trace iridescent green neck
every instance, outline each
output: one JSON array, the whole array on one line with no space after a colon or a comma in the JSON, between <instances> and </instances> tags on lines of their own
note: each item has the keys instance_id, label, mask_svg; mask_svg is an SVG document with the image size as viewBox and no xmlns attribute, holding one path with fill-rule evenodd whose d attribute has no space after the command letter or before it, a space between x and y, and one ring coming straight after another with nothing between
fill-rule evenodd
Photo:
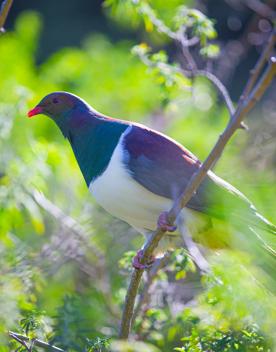
<instances>
[{"instance_id":1,"label":"iridescent green neck","mask_svg":"<svg viewBox=\"0 0 276 352\"><path fill-rule=\"evenodd\" d=\"M86 118L85 115L79 115L78 119L71 120L68 126L69 126L66 132L78 163L87 185L89 186L91 182L103 173L107 167L113 153L122 134L128 126L128 124L120 121L99 118L91 115Z\"/></svg>"}]
</instances>

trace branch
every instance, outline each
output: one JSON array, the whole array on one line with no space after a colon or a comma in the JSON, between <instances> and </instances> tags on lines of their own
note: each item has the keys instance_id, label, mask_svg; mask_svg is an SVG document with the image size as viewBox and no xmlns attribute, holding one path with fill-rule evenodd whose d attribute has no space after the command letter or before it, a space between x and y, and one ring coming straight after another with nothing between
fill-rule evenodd
<instances>
[{"instance_id":1,"label":"branch","mask_svg":"<svg viewBox=\"0 0 276 352\"><path fill-rule=\"evenodd\" d=\"M253 70L251 70L250 75L251 73L251 78L247 83L245 88L240 98L240 100L245 99L247 98L249 94L252 90L270 54L273 49L274 46L276 41L276 29L274 29L271 34L269 38L266 46Z\"/></svg>"},{"instance_id":2,"label":"branch","mask_svg":"<svg viewBox=\"0 0 276 352\"><path fill-rule=\"evenodd\" d=\"M0 32L3 32L4 30L4 28L3 28L7 18L9 12L13 2L13 0L4 0L1 6L0 13Z\"/></svg>"},{"instance_id":3,"label":"branch","mask_svg":"<svg viewBox=\"0 0 276 352\"><path fill-rule=\"evenodd\" d=\"M40 347L51 351L61 352L65 352L64 350L60 348L43 341L38 339L31 339L28 337L15 332L9 331L9 336L15 340L23 346L29 351L31 350L26 344L26 342L30 342L34 346Z\"/></svg>"},{"instance_id":4,"label":"branch","mask_svg":"<svg viewBox=\"0 0 276 352\"><path fill-rule=\"evenodd\" d=\"M245 5L253 11L255 12L261 17L267 18L271 20L272 21L274 21L276 17L276 12L269 5L258 0L245 0L244 3Z\"/></svg>"},{"instance_id":5,"label":"branch","mask_svg":"<svg viewBox=\"0 0 276 352\"><path fill-rule=\"evenodd\" d=\"M226 145L234 133L240 126L243 119L248 112L252 109L255 104L261 97L273 79L276 73L276 58L271 58L268 67L252 92L248 96L248 98L241 99L235 112L224 131L221 135L207 158L190 180L184 191L174 204L169 213L168 219L172 225L179 214L182 208L185 207L207 174L209 170L221 155ZM143 275L143 270L134 269L131 278L125 301L119 336L124 339L128 338L130 331L133 315L134 305L142 275ZM141 264L146 264L149 260L154 250L165 233L162 229L158 228L155 232L152 233L149 239L146 243L143 250L143 255L141 259ZM258 70L253 70L248 84L253 86L251 82L256 82L258 77ZM264 63L265 59L262 55L256 65L257 68ZM275 32L273 32L274 39L275 41Z\"/></svg>"},{"instance_id":6,"label":"branch","mask_svg":"<svg viewBox=\"0 0 276 352\"><path fill-rule=\"evenodd\" d=\"M180 210L186 205L197 189L214 163L219 157L230 139L239 126L246 114L253 108L256 103L262 96L274 77L276 72L276 58L272 57L268 66L258 83L247 99L241 99L234 115L221 135L207 158L196 173L192 177L183 193L182 194L175 203L169 213L169 220L173 223ZM250 80L256 80L254 70Z\"/></svg>"},{"instance_id":7,"label":"branch","mask_svg":"<svg viewBox=\"0 0 276 352\"><path fill-rule=\"evenodd\" d=\"M190 51L189 47L191 46L189 39L186 36L186 27L184 26L182 26L177 34L175 38L176 43L180 44L181 50L183 55L187 62L188 66L188 69L192 72L193 76L198 68L195 60L191 54ZM193 40L193 44L196 45L199 41L199 39L200 38L194 37ZM196 40L194 38L195 38L198 39L198 42L194 41Z\"/></svg>"},{"instance_id":8,"label":"branch","mask_svg":"<svg viewBox=\"0 0 276 352\"><path fill-rule=\"evenodd\" d=\"M137 53L139 57L144 64L150 67L156 67L162 70L170 70L175 72L180 73L189 78L196 77L194 76L200 77L204 77L211 81L216 88L219 93L224 101L231 117L232 119L235 111L235 108L228 92L228 91L222 82L212 73L206 70L199 69L189 70L184 69L161 62L155 62L151 61L148 57L138 52ZM242 122L240 128L247 129L247 126Z\"/></svg>"},{"instance_id":9,"label":"branch","mask_svg":"<svg viewBox=\"0 0 276 352\"><path fill-rule=\"evenodd\" d=\"M224 82L229 81L229 78L233 76L238 66L246 56L248 56L250 51L254 45L248 40L250 33L257 33L261 35L259 28L259 22L262 16L256 12L253 15L245 25L245 28L242 33L237 39L240 44L241 49L243 50L235 51L235 55L233 55L233 44L231 40L227 42L225 47L220 55L220 59L217 63L216 68L216 72L217 76L221 78ZM276 0L265 0L265 4L271 8L275 8ZM234 8L239 4L235 1L228 1L229 5L233 6ZM264 38L262 43L265 44L267 39ZM269 33L261 36L265 37L269 36Z\"/></svg>"},{"instance_id":10,"label":"branch","mask_svg":"<svg viewBox=\"0 0 276 352\"><path fill-rule=\"evenodd\" d=\"M151 7L146 4L143 4L143 6L139 6L138 9L138 13L140 13L140 14L148 17L153 25L156 27L159 32L164 34L173 39L176 39L176 33L174 32L168 27L165 24L161 19L157 17L155 13L152 9ZM133 3L139 3L135 0L133 0Z\"/></svg>"},{"instance_id":11,"label":"branch","mask_svg":"<svg viewBox=\"0 0 276 352\"><path fill-rule=\"evenodd\" d=\"M139 312L143 306L147 306L150 298L149 291L157 274L159 270L163 268L168 264L170 258L170 254L171 253L167 252L160 258L156 259L156 260L151 268L148 273L147 279L144 285L143 289L141 293L133 315L133 320L134 322Z\"/></svg>"},{"instance_id":12,"label":"branch","mask_svg":"<svg viewBox=\"0 0 276 352\"><path fill-rule=\"evenodd\" d=\"M196 70L192 73L196 76L200 76L205 77L214 84L218 91L221 95L225 102L227 108L231 116L235 113L235 108L228 92L226 88L223 84L215 75L210 72L206 70ZM191 72L182 69L182 73L188 77L191 77Z\"/></svg>"}]
</instances>

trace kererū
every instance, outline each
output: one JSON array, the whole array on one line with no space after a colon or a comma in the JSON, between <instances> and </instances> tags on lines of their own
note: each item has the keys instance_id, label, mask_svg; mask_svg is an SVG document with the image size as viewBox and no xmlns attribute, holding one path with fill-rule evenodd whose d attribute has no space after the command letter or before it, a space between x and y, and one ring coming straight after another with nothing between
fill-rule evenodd
<instances>
[{"instance_id":1,"label":"kerer\u016b","mask_svg":"<svg viewBox=\"0 0 276 352\"><path fill-rule=\"evenodd\" d=\"M58 126L65 138L69 140L77 161L89 190L101 206L114 216L123 220L142 233L146 234L155 229L157 224L166 230L172 233L176 230L175 226L168 224L166 211L170 209L172 203L184 189L192 175L201 165L199 160L188 150L174 140L163 134L140 124L108 117L98 112L78 96L65 92L54 92L44 97L36 107L28 112L29 118L40 113L49 116ZM254 206L241 192L209 170L207 176L182 212L176 222L178 225L180 217L186 232L207 247L218 248L235 244L239 248L244 249L252 243L254 248L262 249L260 256L267 255L274 255L274 250L261 239L256 230L262 230L267 233L276 234L276 227L257 212ZM181 236L164 235L165 246L170 246L172 242ZM138 269L143 267L137 256L133 265ZM250 240L248 233L255 239Z\"/></svg>"}]
</instances>

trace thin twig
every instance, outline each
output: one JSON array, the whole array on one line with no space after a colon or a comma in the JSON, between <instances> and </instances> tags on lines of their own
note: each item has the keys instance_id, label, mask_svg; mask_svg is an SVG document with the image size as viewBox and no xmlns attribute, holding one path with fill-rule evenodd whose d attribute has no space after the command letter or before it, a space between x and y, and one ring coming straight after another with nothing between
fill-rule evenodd
<instances>
[{"instance_id":1,"label":"thin twig","mask_svg":"<svg viewBox=\"0 0 276 352\"><path fill-rule=\"evenodd\" d=\"M197 77L204 77L214 84L214 85L224 101L229 112L230 117L232 118L235 112L235 108L228 92L228 91L224 85L215 75L210 72L206 70L196 69L194 71L183 69L179 67L173 66L169 64L157 62L152 61L147 57L138 53L139 57L147 66L152 67L156 67L160 69L170 70L175 72L180 73L189 78L196 76ZM242 122L241 126L243 129L247 129L246 125Z\"/></svg>"},{"instance_id":2,"label":"thin twig","mask_svg":"<svg viewBox=\"0 0 276 352\"><path fill-rule=\"evenodd\" d=\"M206 77L209 81L211 81L213 84L217 89L224 101L227 108L232 119L235 111L235 108L228 91L224 85L217 77L217 76L210 72L206 70L196 70L195 73L198 76ZM247 125L243 122L241 122L240 128L244 129L248 129ZM186 71L185 74L187 74Z\"/></svg>"},{"instance_id":3,"label":"thin twig","mask_svg":"<svg viewBox=\"0 0 276 352\"><path fill-rule=\"evenodd\" d=\"M27 351L29 351L29 348L24 340L21 339L23 338L20 338L13 333L9 333L10 336L19 343L26 348Z\"/></svg>"},{"instance_id":4,"label":"thin twig","mask_svg":"<svg viewBox=\"0 0 276 352\"><path fill-rule=\"evenodd\" d=\"M186 60L188 64L188 70L181 69L184 76L192 78L192 79L197 76L202 76L207 78L211 82L212 82L223 99L229 112L231 119L235 111L235 108L232 101L228 91L224 85L214 74L207 70L199 69L196 62L190 52L189 47L190 46L189 41L186 37L185 32L186 30L184 25L179 32L175 40L180 44L182 53ZM240 127L243 129L247 129L247 126L242 122Z\"/></svg>"},{"instance_id":5,"label":"thin twig","mask_svg":"<svg viewBox=\"0 0 276 352\"><path fill-rule=\"evenodd\" d=\"M230 114L232 117L235 111L235 108L228 92L226 88L223 84L215 75L210 72L206 70L197 70L194 72L195 76L200 76L205 77L214 84L218 91L221 95L224 100ZM187 76L188 78L191 74L192 73L186 70L182 70L183 74Z\"/></svg>"},{"instance_id":6,"label":"thin twig","mask_svg":"<svg viewBox=\"0 0 276 352\"><path fill-rule=\"evenodd\" d=\"M275 75L276 69L276 62L275 58L271 58L269 65L255 88L248 97L247 99L241 100L239 104L232 120L228 124L224 131L220 136L217 142L209 155L197 172L193 175L184 191L172 208L169 213L169 218L173 223L180 210L184 207L193 195L198 187L201 183L209 170L221 154L225 146L239 126L245 116L254 106L264 93L267 88L270 84ZM254 69L251 79L256 81Z\"/></svg>"},{"instance_id":7,"label":"thin twig","mask_svg":"<svg viewBox=\"0 0 276 352\"><path fill-rule=\"evenodd\" d=\"M260 17L268 18L269 19L272 21L274 21L276 17L276 12L269 5L258 0L244 0L244 4L253 11L257 13Z\"/></svg>"},{"instance_id":8,"label":"thin twig","mask_svg":"<svg viewBox=\"0 0 276 352\"><path fill-rule=\"evenodd\" d=\"M9 12L13 2L13 0L4 0L1 6L0 11L0 33L4 31L4 28L3 28L7 18Z\"/></svg>"},{"instance_id":9,"label":"thin twig","mask_svg":"<svg viewBox=\"0 0 276 352\"><path fill-rule=\"evenodd\" d=\"M186 33L185 35L186 30L185 26L182 26L182 27L179 32L178 32L176 37L175 40L180 45L182 52L183 55L187 62L188 66L188 68L192 73L194 75L198 68L195 60L191 54L189 48L189 47L187 44L188 38L187 40Z\"/></svg>"},{"instance_id":10,"label":"thin twig","mask_svg":"<svg viewBox=\"0 0 276 352\"><path fill-rule=\"evenodd\" d=\"M133 320L134 322L138 314L143 306L148 305L150 296L149 291L157 274L159 270L163 268L168 264L170 258L170 254L171 253L167 252L160 258L156 259L152 267L148 272L147 278L142 291L141 293L133 315Z\"/></svg>"},{"instance_id":11,"label":"thin twig","mask_svg":"<svg viewBox=\"0 0 276 352\"><path fill-rule=\"evenodd\" d=\"M267 44L260 57L260 58L257 63L253 70L251 70L250 75L251 73L251 78L247 83L243 92L240 98L240 100L245 99L247 98L249 94L252 90L264 66L272 51L276 41L276 27L272 32L268 40Z\"/></svg>"},{"instance_id":12,"label":"thin twig","mask_svg":"<svg viewBox=\"0 0 276 352\"><path fill-rule=\"evenodd\" d=\"M250 111L263 94L271 82L275 75L276 71L276 62L275 58L270 60L269 66L257 84L255 88L249 95L247 99L242 99L239 104L232 119L231 119L207 158L190 180L184 191L174 204L169 213L169 220L172 225L179 214L181 210L189 201L207 174L209 170L221 154L231 137L240 126L241 123L246 114ZM120 338L128 338L130 331L133 315L134 305L142 275L143 275L143 270L134 269L131 278L126 297L120 329ZM165 233L162 229L158 228L152 234L144 246L143 255L140 261L142 264L146 264L149 260L154 250ZM257 81L257 70L253 70L250 80ZM261 64L257 61L256 68ZM264 60L261 55L260 61Z\"/></svg>"},{"instance_id":13,"label":"thin twig","mask_svg":"<svg viewBox=\"0 0 276 352\"><path fill-rule=\"evenodd\" d=\"M14 339L18 342L22 344L27 350L29 350L28 345L27 347L26 342L30 342L34 345L48 350L59 352L65 352L65 350L38 339L31 339L28 337L12 331L9 331L9 336Z\"/></svg>"},{"instance_id":14,"label":"thin twig","mask_svg":"<svg viewBox=\"0 0 276 352\"><path fill-rule=\"evenodd\" d=\"M237 38L236 42L231 40L227 43L220 56L220 60L217 62L216 69L216 74L219 78L225 82L230 80L228 78L232 77L238 66L241 62L247 56L249 52L254 46L249 39L250 34L257 33L263 37L263 42L265 45L267 34L261 33L259 29L259 22L262 17L256 11L251 17L248 22L245 23L245 27L241 35ZM271 8L275 8L276 0L266 0L266 5ZM229 1L229 4L233 6L239 3L235 2L237 1L231 2ZM234 43L238 43L238 50L235 49L237 44Z\"/></svg>"}]
</instances>

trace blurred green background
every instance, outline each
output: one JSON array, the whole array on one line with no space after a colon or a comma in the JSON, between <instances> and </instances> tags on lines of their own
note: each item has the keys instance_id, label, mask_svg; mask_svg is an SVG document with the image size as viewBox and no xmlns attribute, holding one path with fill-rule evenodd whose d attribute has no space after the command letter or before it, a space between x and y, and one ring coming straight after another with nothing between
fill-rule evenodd
<instances>
[{"instance_id":1,"label":"blurred green background","mask_svg":"<svg viewBox=\"0 0 276 352\"><path fill-rule=\"evenodd\" d=\"M110 216L97 206L88 192L69 145L50 120L43 116L28 120L25 113L47 93L58 90L66 90L81 96L96 109L110 116L141 122L166 133L183 144L201 159L205 158L228 120L228 112L212 85L206 79L196 79L183 89L176 86L166 89L158 76L149 71L131 51L133 46L146 41L156 50L164 49L168 52L169 60L178 60L178 48L164 36L146 28L134 10L123 1L108 1L104 4L100 1L15 1L6 25L7 32L0 37L0 286L0 352L15 350L18 345L10 345L7 333L9 329L50 341L68 351L104 351L109 349L121 351L172 351L177 347L182 351L273 351L276 324L275 297L257 284L250 269L257 270L247 257L234 252L226 251L211 258L212 273L200 278L187 256L179 251L167 269L159 275L152 288L150 305L137 320L134 330L135 334L146 345L104 347L106 339L116 337L130 270L129 265L130 255L123 257L127 250L137 251L144 239L126 224ZM221 53L216 60L206 62L229 89L232 97L236 101L271 29L270 18L253 10L251 1L168 1L152 0L150 3L167 25L173 25L173 17L179 4L195 7L214 19L217 32L215 42L221 46ZM247 120L249 132L239 131L227 147L215 170L217 174L233 184L250 198L263 215L275 223L276 164L276 130L275 81ZM205 65L205 61L196 55L199 65Z\"/></svg>"}]
</instances>

